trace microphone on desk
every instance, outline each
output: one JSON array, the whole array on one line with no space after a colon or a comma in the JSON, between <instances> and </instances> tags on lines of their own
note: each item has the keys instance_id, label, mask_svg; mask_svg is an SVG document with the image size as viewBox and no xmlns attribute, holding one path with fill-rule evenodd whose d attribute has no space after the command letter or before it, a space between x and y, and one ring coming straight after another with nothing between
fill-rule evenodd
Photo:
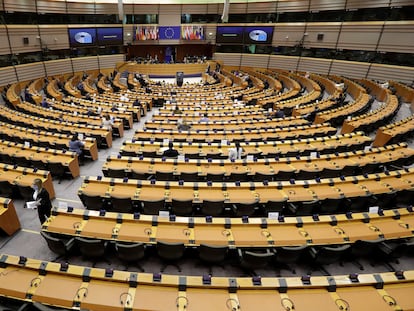
<instances>
[{"instance_id":1,"label":"microphone on desk","mask_svg":"<svg viewBox=\"0 0 414 311\"><path fill-rule=\"evenodd\" d=\"M123 296L125 296L126 294L127 298L125 300L125 304L126 306L130 305L132 298L131 294L127 292L125 292L120 294L120 304L123 305L124 305Z\"/></svg>"}]
</instances>

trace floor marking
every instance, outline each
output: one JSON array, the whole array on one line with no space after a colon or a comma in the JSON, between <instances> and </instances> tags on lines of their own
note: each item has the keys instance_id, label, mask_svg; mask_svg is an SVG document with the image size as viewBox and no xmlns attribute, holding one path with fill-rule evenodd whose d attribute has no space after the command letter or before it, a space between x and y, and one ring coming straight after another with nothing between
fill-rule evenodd
<instances>
[{"instance_id":1,"label":"floor marking","mask_svg":"<svg viewBox=\"0 0 414 311\"><path fill-rule=\"evenodd\" d=\"M30 233L34 234L36 234L40 235L40 232L38 231L36 231L28 229L20 229L24 232Z\"/></svg>"},{"instance_id":2,"label":"floor marking","mask_svg":"<svg viewBox=\"0 0 414 311\"><path fill-rule=\"evenodd\" d=\"M77 203L82 203L78 200L74 200L61 198L56 198L56 200L68 202Z\"/></svg>"}]
</instances>

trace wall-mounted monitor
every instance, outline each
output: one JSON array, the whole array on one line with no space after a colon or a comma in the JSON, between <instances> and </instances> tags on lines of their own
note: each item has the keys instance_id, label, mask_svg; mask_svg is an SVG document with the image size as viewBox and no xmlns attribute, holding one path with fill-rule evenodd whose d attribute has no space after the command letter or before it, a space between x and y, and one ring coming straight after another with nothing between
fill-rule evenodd
<instances>
[{"instance_id":1,"label":"wall-mounted monitor","mask_svg":"<svg viewBox=\"0 0 414 311\"><path fill-rule=\"evenodd\" d=\"M94 28L68 28L70 46L73 47L92 46L97 44L97 40L96 29Z\"/></svg>"},{"instance_id":2,"label":"wall-mounted monitor","mask_svg":"<svg viewBox=\"0 0 414 311\"><path fill-rule=\"evenodd\" d=\"M113 27L109 28L97 28L97 44L101 46L116 45L123 45L123 28L121 27Z\"/></svg>"},{"instance_id":3,"label":"wall-mounted monitor","mask_svg":"<svg viewBox=\"0 0 414 311\"><path fill-rule=\"evenodd\" d=\"M159 38L159 31L158 26L136 26L135 29L135 34L133 40L136 41L154 40L158 40Z\"/></svg>"},{"instance_id":4,"label":"wall-mounted monitor","mask_svg":"<svg viewBox=\"0 0 414 311\"><path fill-rule=\"evenodd\" d=\"M184 25L186 26L182 26L181 33L181 39L184 40L205 40L205 35L204 28L203 26L193 25Z\"/></svg>"},{"instance_id":5,"label":"wall-mounted monitor","mask_svg":"<svg viewBox=\"0 0 414 311\"><path fill-rule=\"evenodd\" d=\"M244 29L244 43L251 44L269 44L272 42L273 36L273 27L271 26L245 26Z\"/></svg>"},{"instance_id":6,"label":"wall-mounted monitor","mask_svg":"<svg viewBox=\"0 0 414 311\"><path fill-rule=\"evenodd\" d=\"M216 38L216 42L219 43L243 43L243 27L239 26L219 26L217 27Z\"/></svg>"}]
</instances>

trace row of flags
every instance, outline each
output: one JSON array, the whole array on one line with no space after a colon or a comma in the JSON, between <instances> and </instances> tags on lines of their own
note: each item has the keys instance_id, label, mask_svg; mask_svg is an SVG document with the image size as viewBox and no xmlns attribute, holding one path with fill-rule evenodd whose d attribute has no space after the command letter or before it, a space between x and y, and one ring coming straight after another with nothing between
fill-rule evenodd
<instances>
[{"instance_id":1,"label":"row of flags","mask_svg":"<svg viewBox=\"0 0 414 311\"><path fill-rule=\"evenodd\" d=\"M151 25L147 26L136 26L135 30L134 41L155 40L205 40L204 27L195 25L187 26L158 26Z\"/></svg>"}]
</instances>

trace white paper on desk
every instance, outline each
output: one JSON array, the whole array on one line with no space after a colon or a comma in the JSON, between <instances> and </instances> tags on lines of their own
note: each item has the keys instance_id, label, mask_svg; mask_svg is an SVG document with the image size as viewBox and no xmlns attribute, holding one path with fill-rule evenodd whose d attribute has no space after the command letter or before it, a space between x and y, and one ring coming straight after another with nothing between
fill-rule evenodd
<instances>
[{"instance_id":1,"label":"white paper on desk","mask_svg":"<svg viewBox=\"0 0 414 311\"><path fill-rule=\"evenodd\" d=\"M185 154L179 154L177 158L177 161L184 162L185 160Z\"/></svg>"},{"instance_id":2,"label":"white paper on desk","mask_svg":"<svg viewBox=\"0 0 414 311\"><path fill-rule=\"evenodd\" d=\"M30 148L30 142L26 141L24 143L24 147L29 148Z\"/></svg>"},{"instance_id":3,"label":"white paper on desk","mask_svg":"<svg viewBox=\"0 0 414 311\"><path fill-rule=\"evenodd\" d=\"M36 209L37 207L37 201L29 201L27 202L26 203L26 208L29 209Z\"/></svg>"},{"instance_id":4,"label":"white paper on desk","mask_svg":"<svg viewBox=\"0 0 414 311\"><path fill-rule=\"evenodd\" d=\"M365 146L364 149L364 151L370 151L371 146Z\"/></svg>"},{"instance_id":5,"label":"white paper on desk","mask_svg":"<svg viewBox=\"0 0 414 311\"><path fill-rule=\"evenodd\" d=\"M369 214L378 214L379 206L371 206L373 207L369 207Z\"/></svg>"},{"instance_id":6,"label":"white paper on desk","mask_svg":"<svg viewBox=\"0 0 414 311\"><path fill-rule=\"evenodd\" d=\"M58 204L58 208L61 209L66 210L68 206L67 202L62 202L61 200Z\"/></svg>"},{"instance_id":7,"label":"white paper on desk","mask_svg":"<svg viewBox=\"0 0 414 311\"><path fill-rule=\"evenodd\" d=\"M253 160L254 162L254 156L252 155L247 155L246 157L246 161L252 162Z\"/></svg>"},{"instance_id":8,"label":"white paper on desk","mask_svg":"<svg viewBox=\"0 0 414 311\"><path fill-rule=\"evenodd\" d=\"M83 133L79 133L78 136L79 140L84 140L84 134Z\"/></svg>"},{"instance_id":9,"label":"white paper on desk","mask_svg":"<svg viewBox=\"0 0 414 311\"><path fill-rule=\"evenodd\" d=\"M163 144L164 146L168 146L169 144L169 139L168 138L164 138L163 140Z\"/></svg>"},{"instance_id":10,"label":"white paper on desk","mask_svg":"<svg viewBox=\"0 0 414 311\"><path fill-rule=\"evenodd\" d=\"M169 218L169 211L159 211L159 217L162 218Z\"/></svg>"},{"instance_id":11,"label":"white paper on desk","mask_svg":"<svg viewBox=\"0 0 414 311\"><path fill-rule=\"evenodd\" d=\"M317 152L310 152L310 157L312 158L316 158L317 156Z\"/></svg>"},{"instance_id":12,"label":"white paper on desk","mask_svg":"<svg viewBox=\"0 0 414 311\"><path fill-rule=\"evenodd\" d=\"M222 141L221 139L221 144L222 146L227 145L227 140L223 139Z\"/></svg>"},{"instance_id":13,"label":"white paper on desk","mask_svg":"<svg viewBox=\"0 0 414 311\"><path fill-rule=\"evenodd\" d=\"M268 112L272 112L274 110L272 108L268 108Z\"/></svg>"},{"instance_id":14,"label":"white paper on desk","mask_svg":"<svg viewBox=\"0 0 414 311\"><path fill-rule=\"evenodd\" d=\"M100 212L95 210L89 210L88 215L89 216L99 216Z\"/></svg>"},{"instance_id":15,"label":"white paper on desk","mask_svg":"<svg viewBox=\"0 0 414 311\"><path fill-rule=\"evenodd\" d=\"M268 216L269 219L278 220L279 214L279 212L270 212L269 211Z\"/></svg>"}]
</instances>

